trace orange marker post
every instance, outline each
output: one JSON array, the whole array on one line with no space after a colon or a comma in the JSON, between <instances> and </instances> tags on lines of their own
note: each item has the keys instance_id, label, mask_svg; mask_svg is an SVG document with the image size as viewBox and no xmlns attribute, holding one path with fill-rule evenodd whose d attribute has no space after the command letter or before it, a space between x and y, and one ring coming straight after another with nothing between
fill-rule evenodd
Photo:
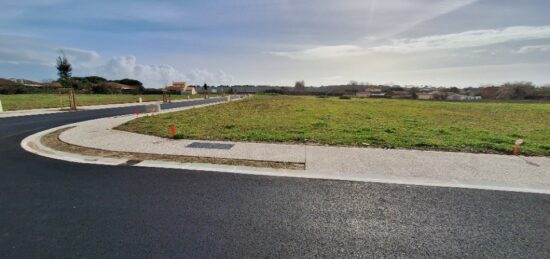
<instances>
[{"instance_id":1,"label":"orange marker post","mask_svg":"<svg viewBox=\"0 0 550 259\"><path fill-rule=\"evenodd\" d=\"M523 145L524 140L523 142L523 139L517 139L515 143L515 144L513 152L514 155L518 155L519 154L519 150L522 143Z\"/></svg>"},{"instance_id":2,"label":"orange marker post","mask_svg":"<svg viewBox=\"0 0 550 259\"><path fill-rule=\"evenodd\" d=\"M173 139L175 134L175 127L173 126L170 127L171 138Z\"/></svg>"}]
</instances>

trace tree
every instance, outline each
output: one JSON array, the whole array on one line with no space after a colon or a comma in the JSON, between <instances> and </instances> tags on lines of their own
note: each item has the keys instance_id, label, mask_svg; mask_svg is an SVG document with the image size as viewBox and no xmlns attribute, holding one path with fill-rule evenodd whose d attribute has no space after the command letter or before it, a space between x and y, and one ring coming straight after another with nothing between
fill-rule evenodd
<instances>
[{"instance_id":1,"label":"tree","mask_svg":"<svg viewBox=\"0 0 550 259\"><path fill-rule=\"evenodd\" d=\"M303 81L297 81L295 84L294 91L297 92L304 92L305 90L305 81L301 80Z\"/></svg>"},{"instance_id":2,"label":"tree","mask_svg":"<svg viewBox=\"0 0 550 259\"><path fill-rule=\"evenodd\" d=\"M203 86L204 91L207 92L208 90L208 85L205 83Z\"/></svg>"},{"instance_id":3,"label":"tree","mask_svg":"<svg viewBox=\"0 0 550 259\"><path fill-rule=\"evenodd\" d=\"M411 93L413 99L418 99L419 88L417 87L414 87L410 88L409 92Z\"/></svg>"},{"instance_id":4,"label":"tree","mask_svg":"<svg viewBox=\"0 0 550 259\"><path fill-rule=\"evenodd\" d=\"M530 82L516 82L510 83L510 82L502 85L498 90L496 98L498 99L513 100L520 100L524 99L529 96L530 96L534 93L535 89L534 85Z\"/></svg>"},{"instance_id":5,"label":"tree","mask_svg":"<svg viewBox=\"0 0 550 259\"><path fill-rule=\"evenodd\" d=\"M62 56L64 57L58 56L57 60L57 64L56 69L57 67L59 77L59 81L65 86L66 86L70 85L70 81L72 73L72 67L65 55Z\"/></svg>"},{"instance_id":6,"label":"tree","mask_svg":"<svg viewBox=\"0 0 550 259\"><path fill-rule=\"evenodd\" d=\"M102 77L96 76L87 76L82 79L93 84L97 84L106 82L108 80Z\"/></svg>"},{"instance_id":7,"label":"tree","mask_svg":"<svg viewBox=\"0 0 550 259\"><path fill-rule=\"evenodd\" d=\"M122 84L131 86L135 86L139 87L143 86L142 82L139 81L134 79L124 78L126 79L119 80L115 80L115 82Z\"/></svg>"},{"instance_id":8,"label":"tree","mask_svg":"<svg viewBox=\"0 0 550 259\"><path fill-rule=\"evenodd\" d=\"M121 84L132 86L134 86L136 87L136 91L137 93L141 93L145 91L145 86L144 88L143 83L138 80L126 78L125 79L119 80L115 80L114 82Z\"/></svg>"}]
</instances>

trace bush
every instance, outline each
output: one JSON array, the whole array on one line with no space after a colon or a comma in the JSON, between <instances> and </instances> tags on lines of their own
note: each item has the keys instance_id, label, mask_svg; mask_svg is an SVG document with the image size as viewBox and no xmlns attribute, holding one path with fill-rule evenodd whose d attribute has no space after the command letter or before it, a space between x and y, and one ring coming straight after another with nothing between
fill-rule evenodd
<instances>
[{"instance_id":1,"label":"bush","mask_svg":"<svg viewBox=\"0 0 550 259\"><path fill-rule=\"evenodd\" d=\"M521 100L533 95L535 91L534 85L530 82L516 82L514 83L507 83L501 86L498 91L496 98L506 100Z\"/></svg>"},{"instance_id":2,"label":"bush","mask_svg":"<svg viewBox=\"0 0 550 259\"><path fill-rule=\"evenodd\" d=\"M27 86L20 84L14 84L12 85L4 85L0 86L0 94L5 94L3 95L12 94L25 94L44 93L57 93L58 89L58 87L48 86L39 87L31 86Z\"/></svg>"}]
</instances>

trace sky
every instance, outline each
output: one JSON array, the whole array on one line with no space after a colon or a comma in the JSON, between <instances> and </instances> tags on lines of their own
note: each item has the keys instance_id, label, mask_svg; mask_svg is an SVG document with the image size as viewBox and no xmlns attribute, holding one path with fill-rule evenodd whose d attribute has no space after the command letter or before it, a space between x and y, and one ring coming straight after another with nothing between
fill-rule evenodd
<instances>
[{"instance_id":1,"label":"sky","mask_svg":"<svg viewBox=\"0 0 550 259\"><path fill-rule=\"evenodd\" d=\"M144 82L146 87L158 88L176 81L215 84L293 85L295 81L304 80L308 86L344 84L352 80L378 84L422 85L467 87L516 81L530 81L540 85L550 83L550 0L256 0L116 0L0 0L0 77L39 80L56 79L55 58L63 53L72 64L74 76L98 75L111 79L133 78Z\"/></svg>"}]
</instances>

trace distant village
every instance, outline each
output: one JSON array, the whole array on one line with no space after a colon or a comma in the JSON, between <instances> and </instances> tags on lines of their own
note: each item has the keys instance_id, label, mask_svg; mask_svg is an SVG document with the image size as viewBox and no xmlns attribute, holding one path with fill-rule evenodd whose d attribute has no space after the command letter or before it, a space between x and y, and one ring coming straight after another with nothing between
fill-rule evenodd
<instances>
[{"instance_id":1,"label":"distant village","mask_svg":"<svg viewBox=\"0 0 550 259\"><path fill-rule=\"evenodd\" d=\"M337 96L344 99L351 98L380 98L403 99L462 101L497 100L550 100L550 86L536 86L529 82L516 82L499 85L490 85L478 87L468 87L464 88L452 87L418 86L383 85L362 84L354 81L344 85L316 86L307 87L304 81L297 81L293 87L285 86L239 85L224 85L217 86L199 85L193 85L186 82L174 82L161 88L146 88L140 81L132 79L110 80L95 76L88 77L73 77L70 86L81 93L112 94L126 93L131 94L160 94L164 93L189 95L209 93L232 94L273 94L296 95L329 96ZM21 79L0 79L0 94L39 93L54 93L63 86L57 81L42 83Z\"/></svg>"},{"instance_id":2,"label":"distant village","mask_svg":"<svg viewBox=\"0 0 550 259\"><path fill-rule=\"evenodd\" d=\"M351 83L346 85L338 85L315 87L306 87L304 81L297 81L294 87L264 86L221 86L210 89L210 91L219 92L221 91L242 94L246 94L269 93L274 94L297 95L334 96L338 96L342 98L380 98L403 99L434 100L463 101L492 100L550 100L550 86L536 86L529 82L523 82L507 83L496 86L468 87L467 88L423 86L376 85Z\"/></svg>"}]
</instances>

